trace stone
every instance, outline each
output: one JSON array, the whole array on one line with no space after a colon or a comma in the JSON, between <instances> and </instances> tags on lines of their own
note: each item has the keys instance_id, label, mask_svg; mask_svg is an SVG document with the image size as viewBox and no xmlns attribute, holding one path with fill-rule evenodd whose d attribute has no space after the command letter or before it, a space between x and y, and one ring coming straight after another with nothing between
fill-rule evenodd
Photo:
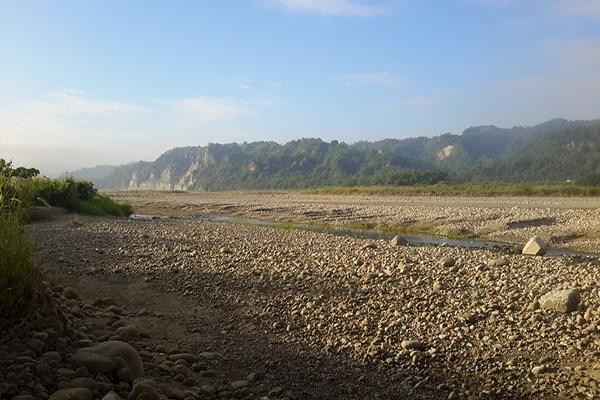
<instances>
[{"instance_id":1,"label":"stone","mask_svg":"<svg viewBox=\"0 0 600 400\"><path fill-rule=\"evenodd\" d=\"M580 296L578 290L568 289L556 290L548 293L539 298L539 302L540 308L544 310L550 310L567 313L568 312L575 311L580 301Z\"/></svg>"},{"instance_id":2,"label":"stone","mask_svg":"<svg viewBox=\"0 0 600 400\"><path fill-rule=\"evenodd\" d=\"M36 332L31 336L34 338L39 340L43 342L45 342L47 341L49 336L48 333L44 332Z\"/></svg>"},{"instance_id":3,"label":"stone","mask_svg":"<svg viewBox=\"0 0 600 400\"><path fill-rule=\"evenodd\" d=\"M94 354L105 358L109 358L112 363L112 369L114 369L116 365L112 359L116 357L121 357L132 371L134 380L145 376L143 363L137 351L130 345L124 342L116 341L108 341L100 343L95 346L82 349L77 352L76 355L84 353Z\"/></svg>"},{"instance_id":4,"label":"stone","mask_svg":"<svg viewBox=\"0 0 600 400\"><path fill-rule=\"evenodd\" d=\"M443 290L445 288L442 282L438 281L435 281L433 285L433 291L437 292L438 291Z\"/></svg>"},{"instance_id":5,"label":"stone","mask_svg":"<svg viewBox=\"0 0 600 400\"><path fill-rule=\"evenodd\" d=\"M50 396L50 400L92 400L92 393L89 389L83 388L70 388L68 389L63 389L56 392Z\"/></svg>"},{"instance_id":6,"label":"stone","mask_svg":"<svg viewBox=\"0 0 600 400\"><path fill-rule=\"evenodd\" d=\"M439 263L444 267L452 267L454 266L456 262L453 258L449 257L445 257L441 259Z\"/></svg>"},{"instance_id":7,"label":"stone","mask_svg":"<svg viewBox=\"0 0 600 400\"><path fill-rule=\"evenodd\" d=\"M169 360L176 362L179 360L184 360L189 363L193 363L197 361L198 361L198 357L192 354L186 353L182 353L178 354L173 354L169 356Z\"/></svg>"},{"instance_id":8,"label":"stone","mask_svg":"<svg viewBox=\"0 0 600 400\"><path fill-rule=\"evenodd\" d=\"M63 291L63 295L64 297L70 300L79 298L79 295L75 288L70 287L66 287Z\"/></svg>"},{"instance_id":9,"label":"stone","mask_svg":"<svg viewBox=\"0 0 600 400\"><path fill-rule=\"evenodd\" d=\"M121 400L121 398L119 395L112 391L111 391L108 393L103 397L102 396L102 400Z\"/></svg>"},{"instance_id":10,"label":"stone","mask_svg":"<svg viewBox=\"0 0 600 400\"><path fill-rule=\"evenodd\" d=\"M139 331L135 326L131 325L127 325L117 329L117 334L119 334L123 332L127 333L128 336L134 338L138 338L140 335Z\"/></svg>"},{"instance_id":11,"label":"stone","mask_svg":"<svg viewBox=\"0 0 600 400\"><path fill-rule=\"evenodd\" d=\"M249 385L248 381L244 380L239 380L237 381L231 382L230 385L234 391L235 390L236 390L244 388L248 386Z\"/></svg>"},{"instance_id":12,"label":"stone","mask_svg":"<svg viewBox=\"0 0 600 400\"><path fill-rule=\"evenodd\" d=\"M540 365L542 366L537 366L533 367L531 371L534 376L537 376L546 372L547 371L547 367L544 365Z\"/></svg>"},{"instance_id":13,"label":"stone","mask_svg":"<svg viewBox=\"0 0 600 400\"><path fill-rule=\"evenodd\" d=\"M36 366L36 375L41 376L50 376L52 372L52 368L46 363L41 363Z\"/></svg>"},{"instance_id":14,"label":"stone","mask_svg":"<svg viewBox=\"0 0 600 400\"><path fill-rule=\"evenodd\" d=\"M140 379L135 382L133 387L128 397L128 400L136 400L141 397L145 400L162 400L157 390L154 386L156 384L152 381L147 379Z\"/></svg>"},{"instance_id":15,"label":"stone","mask_svg":"<svg viewBox=\"0 0 600 400\"><path fill-rule=\"evenodd\" d=\"M89 390L92 392L96 392L99 390L99 386L97 382L93 379L89 378L75 378L70 381L70 384L71 388L84 388Z\"/></svg>"},{"instance_id":16,"label":"stone","mask_svg":"<svg viewBox=\"0 0 600 400\"><path fill-rule=\"evenodd\" d=\"M223 355L219 354L221 353L211 352L202 352L201 354L200 352L200 357L205 358L203 359L213 360L220 359L224 359Z\"/></svg>"},{"instance_id":17,"label":"stone","mask_svg":"<svg viewBox=\"0 0 600 400\"><path fill-rule=\"evenodd\" d=\"M27 340L27 346L37 354L41 354L44 349L45 345L41 340L34 338L30 338L32 339Z\"/></svg>"},{"instance_id":18,"label":"stone","mask_svg":"<svg viewBox=\"0 0 600 400\"><path fill-rule=\"evenodd\" d=\"M188 397L187 393L183 390L171 385L167 384L164 384L159 387L164 395L171 399L184 400Z\"/></svg>"},{"instance_id":19,"label":"stone","mask_svg":"<svg viewBox=\"0 0 600 400\"><path fill-rule=\"evenodd\" d=\"M401 347L404 349L419 349L423 347L422 343L420 341L414 340L404 340L403 342L402 340Z\"/></svg>"},{"instance_id":20,"label":"stone","mask_svg":"<svg viewBox=\"0 0 600 400\"><path fill-rule=\"evenodd\" d=\"M174 375L183 374L181 375L187 376L189 375L189 371L187 367L183 365L176 365L171 368L171 373Z\"/></svg>"},{"instance_id":21,"label":"stone","mask_svg":"<svg viewBox=\"0 0 600 400\"><path fill-rule=\"evenodd\" d=\"M71 379L75 377L76 373L74 370L66 368L60 368L56 370L55 369L56 374L64 377L68 379Z\"/></svg>"},{"instance_id":22,"label":"stone","mask_svg":"<svg viewBox=\"0 0 600 400\"><path fill-rule=\"evenodd\" d=\"M110 357L89 351L95 347L88 347L81 349L71 357L70 364L76 367L86 367L90 373L106 373L112 371L116 366L114 362Z\"/></svg>"},{"instance_id":23,"label":"stone","mask_svg":"<svg viewBox=\"0 0 600 400\"><path fill-rule=\"evenodd\" d=\"M538 256L542 256L546 254L547 250L547 246L545 242L541 238L537 237L532 237L526 244L522 250L522 254L527 255Z\"/></svg>"},{"instance_id":24,"label":"stone","mask_svg":"<svg viewBox=\"0 0 600 400\"><path fill-rule=\"evenodd\" d=\"M206 396L210 396L208 397L215 395L216 391L216 389L211 385L202 385L200 388L201 393L205 395Z\"/></svg>"},{"instance_id":25,"label":"stone","mask_svg":"<svg viewBox=\"0 0 600 400\"><path fill-rule=\"evenodd\" d=\"M488 266L493 267L498 267L507 266L509 265L509 261L507 259L500 257L502 258L497 258L488 262Z\"/></svg>"},{"instance_id":26,"label":"stone","mask_svg":"<svg viewBox=\"0 0 600 400\"><path fill-rule=\"evenodd\" d=\"M408 242L404 237L397 235L393 238L391 239L390 244L393 246L403 246L408 245Z\"/></svg>"},{"instance_id":27,"label":"stone","mask_svg":"<svg viewBox=\"0 0 600 400\"><path fill-rule=\"evenodd\" d=\"M35 397L31 395L20 395L13 397L12 400L35 400Z\"/></svg>"},{"instance_id":28,"label":"stone","mask_svg":"<svg viewBox=\"0 0 600 400\"><path fill-rule=\"evenodd\" d=\"M53 351L49 352L46 352L41 356L47 358L52 361L61 362L62 358L59 352Z\"/></svg>"},{"instance_id":29,"label":"stone","mask_svg":"<svg viewBox=\"0 0 600 400\"><path fill-rule=\"evenodd\" d=\"M132 371L129 367L125 367L117 370L114 374L115 379L119 382L131 382L134 380Z\"/></svg>"}]
</instances>

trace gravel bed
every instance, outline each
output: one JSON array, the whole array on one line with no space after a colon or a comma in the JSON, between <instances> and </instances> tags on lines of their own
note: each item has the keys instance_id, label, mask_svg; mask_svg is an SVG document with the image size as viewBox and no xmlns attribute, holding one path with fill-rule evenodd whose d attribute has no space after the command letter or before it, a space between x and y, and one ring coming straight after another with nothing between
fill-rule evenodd
<instances>
[{"instance_id":1,"label":"gravel bed","mask_svg":"<svg viewBox=\"0 0 600 400\"><path fill-rule=\"evenodd\" d=\"M491 240L522 244L533 236L540 236L552 247L598 252L600 248L600 198L533 198L525 197L475 198L453 197L314 196L282 191L284 192L235 192L213 193L157 192L124 192L110 193L114 199L130 202L138 213L166 215L229 215L278 221L343 225L370 224L402 229L429 229L442 235L473 234L486 237Z\"/></svg>"},{"instance_id":2,"label":"gravel bed","mask_svg":"<svg viewBox=\"0 0 600 400\"><path fill-rule=\"evenodd\" d=\"M594 398L598 396L600 341L598 330L600 303L600 271L597 258L554 258L504 255L488 250L469 250L440 246L393 246L387 241L343 237L313 232L190 220L163 220L141 221L103 218L85 218L36 224L32 229L39 254L45 256L47 269L76 277L92 275L105 281L145 281L168 293L182 295L200 308L219 307L210 321L198 326L190 315L176 320L190 332L203 332L222 343L212 343L223 356L222 366L262 371L265 378L280 382L298 398L432 398L439 399L536 398ZM189 348L196 353L206 351L205 344L189 342ZM562 289L553 300L544 295Z\"/></svg>"}]
</instances>

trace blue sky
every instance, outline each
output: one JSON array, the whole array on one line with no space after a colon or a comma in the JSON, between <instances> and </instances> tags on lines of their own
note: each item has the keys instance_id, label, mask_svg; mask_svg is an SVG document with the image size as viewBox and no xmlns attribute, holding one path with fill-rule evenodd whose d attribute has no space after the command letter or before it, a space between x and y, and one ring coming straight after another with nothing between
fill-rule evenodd
<instances>
[{"instance_id":1,"label":"blue sky","mask_svg":"<svg viewBox=\"0 0 600 400\"><path fill-rule=\"evenodd\" d=\"M0 157L11 159L18 165L37 166L49 174L100 164L119 164L142 159L152 160L171 147L219 142L273 140L282 143L296 138L313 137L350 142L460 132L472 125L493 124L503 127L535 124L552 118L585 119L600 118L600 0L232 0L160 1L108 0L104 1L0 0Z\"/></svg>"}]
</instances>

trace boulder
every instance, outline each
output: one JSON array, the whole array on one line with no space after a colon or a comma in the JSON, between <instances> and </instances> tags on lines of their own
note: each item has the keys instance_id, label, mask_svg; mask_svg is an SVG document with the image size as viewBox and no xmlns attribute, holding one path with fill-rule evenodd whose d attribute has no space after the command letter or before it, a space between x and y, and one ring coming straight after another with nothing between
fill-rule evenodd
<instances>
[{"instance_id":1,"label":"boulder","mask_svg":"<svg viewBox=\"0 0 600 400\"><path fill-rule=\"evenodd\" d=\"M128 400L136 400L141 397L148 400L159 400L161 399L159 394L155 387L155 382L147 379L140 379L135 382L131 391L128 397Z\"/></svg>"},{"instance_id":2,"label":"boulder","mask_svg":"<svg viewBox=\"0 0 600 400\"><path fill-rule=\"evenodd\" d=\"M50 396L50 400L92 400L92 393L89 389L81 388L69 388L67 389L63 389L56 392Z\"/></svg>"},{"instance_id":3,"label":"boulder","mask_svg":"<svg viewBox=\"0 0 600 400\"><path fill-rule=\"evenodd\" d=\"M522 254L527 255L538 256L542 256L546 254L547 250L547 246L545 242L541 238L537 237L532 237L526 244L522 250Z\"/></svg>"},{"instance_id":4,"label":"boulder","mask_svg":"<svg viewBox=\"0 0 600 400\"><path fill-rule=\"evenodd\" d=\"M73 357L86 353L101 356L101 357L110 359L112 366L111 370L115 368L117 364L112 360L117 357L122 358L133 373L133 379L144 377L145 374L142 360L137 351L130 345L124 342L116 341L109 341L100 343L95 346L84 348L74 355Z\"/></svg>"},{"instance_id":5,"label":"boulder","mask_svg":"<svg viewBox=\"0 0 600 400\"><path fill-rule=\"evenodd\" d=\"M542 310L550 310L567 313L576 310L580 300L580 296L578 290L568 289L563 290L556 290L543 295L539 300L539 305Z\"/></svg>"},{"instance_id":6,"label":"boulder","mask_svg":"<svg viewBox=\"0 0 600 400\"><path fill-rule=\"evenodd\" d=\"M401 246L408 245L408 242L404 237L397 235L392 239L391 238L390 244L393 246Z\"/></svg>"},{"instance_id":7,"label":"boulder","mask_svg":"<svg viewBox=\"0 0 600 400\"><path fill-rule=\"evenodd\" d=\"M82 349L72 356L70 360L70 364L77 368L85 366L90 373L106 373L112 371L116 366L114 362L110 357L95 353L89 350L93 347L88 347Z\"/></svg>"}]
</instances>

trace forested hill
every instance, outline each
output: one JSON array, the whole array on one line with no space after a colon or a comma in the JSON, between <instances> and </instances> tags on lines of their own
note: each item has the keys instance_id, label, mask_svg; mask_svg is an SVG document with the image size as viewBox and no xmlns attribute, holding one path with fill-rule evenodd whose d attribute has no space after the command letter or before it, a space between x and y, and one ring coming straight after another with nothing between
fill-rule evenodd
<instances>
[{"instance_id":1,"label":"forested hill","mask_svg":"<svg viewBox=\"0 0 600 400\"><path fill-rule=\"evenodd\" d=\"M114 168L103 166L104 174L89 168L84 171L100 189L208 190L290 188L300 188L335 185L408 185L446 181L556 181L575 180L593 182L600 181L600 121L571 121L556 119L531 127L518 127L503 129L492 126L471 127L459 135L446 134L430 138L386 139L381 141L347 144L336 141L326 142L319 139L300 139L281 145L274 142L258 142L238 144L210 144L206 146L185 147L169 150L153 162L139 162Z\"/></svg>"}]
</instances>

